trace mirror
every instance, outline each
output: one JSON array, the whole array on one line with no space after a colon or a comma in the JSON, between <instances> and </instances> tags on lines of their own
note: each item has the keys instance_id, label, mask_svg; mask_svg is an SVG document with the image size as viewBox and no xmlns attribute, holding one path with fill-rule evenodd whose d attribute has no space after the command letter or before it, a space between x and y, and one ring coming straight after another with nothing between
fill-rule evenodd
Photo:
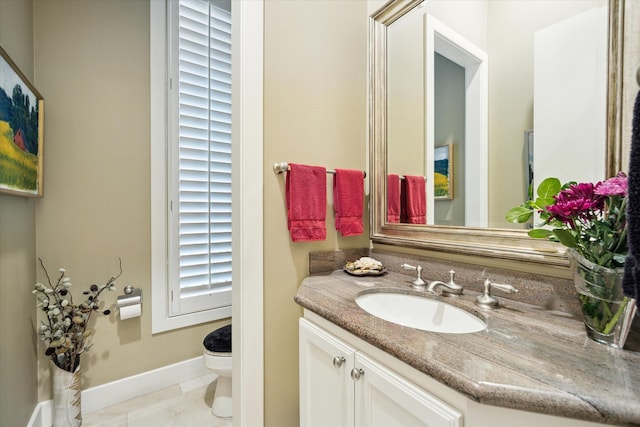
<instances>
[{"instance_id":1,"label":"mirror","mask_svg":"<svg viewBox=\"0 0 640 427\"><path fill-rule=\"evenodd\" d=\"M468 3L440 1L405 0L390 2L371 16L370 79L370 119L372 186L371 191L371 237L374 242L567 266L568 262L563 248L550 242L528 238L524 230L511 229L503 217L507 210L525 200L530 177L525 141L536 135L534 176L541 180L548 176L556 176L563 180L599 180L620 170L619 116L622 1L565 2L566 8L553 1L556 14L542 13L545 19L532 19L532 8L550 5L543 1L473 1ZM536 100L544 100L533 106L533 50L537 48L536 61L560 42L548 38L562 21L571 23L586 16L592 20L587 26L591 44L582 50L595 54L589 59L578 58L582 68L593 72L587 77L546 78L556 87L540 91L546 67L536 65ZM387 174L426 176L426 225L387 222ZM451 197L434 198L434 150L447 152L451 175L455 176ZM592 137L594 146L581 152L594 155L572 163L590 166L568 171L565 163L553 166L553 159L567 159L559 148L567 139L585 140L584 134ZM595 88L593 92L579 91L580 97L561 105L554 96L573 80L579 80L583 87ZM439 75L458 76L457 91L438 95L447 84L433 81ZM521 21L513 19L514 7L530 7L520 15L536 24L527 24L539 33L523 33ZM546 60L553 63L581 49L570 46ZM458 93L463 98L456 111L445 113L441 104L451 104ZM490 50L501 38L513 43L501 52ZM443 119L458 119L458 130L452 131L445 127ZM546 139L554 149L548 155L540 148ZM576 126L575 119L590 114L584 126ZM510 30L507 36L496 33L501 26ZM514 41L516 37L526 40L526 49ZM569 113L567 105L581 107L577 112ZM545 128L539 125L546 119L553 126ZM523 63L529 64L527 69L517 70ZM534 109L537 117L535 130L533 125ZM586 170L594 173L589 175L580 174ZM557 120L560 114L568 120Z\"/></svg>"}]
</instances>

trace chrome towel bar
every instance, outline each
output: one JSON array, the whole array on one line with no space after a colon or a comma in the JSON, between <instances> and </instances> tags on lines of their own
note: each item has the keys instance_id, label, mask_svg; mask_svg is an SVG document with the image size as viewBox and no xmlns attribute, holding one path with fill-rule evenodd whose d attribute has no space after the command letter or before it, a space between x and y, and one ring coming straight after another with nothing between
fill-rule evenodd
<instances>
[{"instance_id":1,"label":"chrome towel bar","mask_svg":"<svg viewBox=\"0 0 640 427\"><path fill-rule=\"evenodd\" d=\"M289 170L289 166L288 162L277 162L273 164L273 172L276 174L281 174ZM327 169L326 172L328 174L336 174L335 170L331 170ZM362 171L363 174L363 178L366 178L366 171Z\"/></svg>"}]
</instances>

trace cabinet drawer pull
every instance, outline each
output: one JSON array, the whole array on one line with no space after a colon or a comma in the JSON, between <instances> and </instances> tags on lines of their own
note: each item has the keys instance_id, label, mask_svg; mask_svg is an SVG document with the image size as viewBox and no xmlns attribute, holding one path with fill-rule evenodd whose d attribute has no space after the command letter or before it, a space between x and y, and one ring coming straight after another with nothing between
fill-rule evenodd
<instances>
[{"instance_id":1,"label":"cabinet drawer pull","mask_svg":"<svg viewBox=\"0 0 640 427\"><path fill-rule=\"evenodd\" d=\"M362 369L358 369L354 368L351 371L351 376L352 380L357 381L359 380L362 375L364 375L364 371Z\"/></svg>"},{"instance_id":2,"label":"cabinet drawer pull","mask_svg":"<svg viewBox=\"0 0 640 427\"><path fill-rule=\"evenodd\" d=\"M337 368L340 368L346 360L344 357L340 356L337 356L333 358L333 366Z\"/></svg>"}]
</instances>

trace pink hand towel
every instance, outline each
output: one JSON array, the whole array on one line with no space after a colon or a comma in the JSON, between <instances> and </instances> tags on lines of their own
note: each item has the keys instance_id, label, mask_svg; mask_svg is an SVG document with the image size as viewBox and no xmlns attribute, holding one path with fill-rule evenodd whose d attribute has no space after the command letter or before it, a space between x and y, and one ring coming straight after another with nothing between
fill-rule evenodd
<instances>
[{"instance_id":1,"label":"pink hand towel","mask_svg":"<svg viewBox=\"0 0 640 427\"><path fill-rule=\"evenodd\" d=\"M401 217L406 216L406 221L402 221L412 224L426 224L426 201L425 178L421 176L408 176L407 174L402 182L401 193L402 193L401 198L403 202L401 213Z\"/></svg>"},{"instance_id":2,"label":"pink hand towel","mask_svg":"<svg viewBox=\"0 0 640 427\"><path fill-rule=\"evenodd\" d=\"M399 223L400 221L401 208L400 197L400 180L398 174L389 174L387 178L387 223Z\"/></svg>"},{"instance_id":3,"label":"pink hand towel","mask_svg":"<svg viewBox=\"0 0 640 427\"><path fill-rule=\"evenodd\" d=\"M325 218L326 214L326 171L324 167L290 164L286 177L286 197L288 213L288 226L292 242L325 240L326 234Z\"/></svg>"},{"instance_id":4,"label":"pink hand towel","mask_svg":"<svg viewBox=\"0 0 640 427\"><path fill-rule=\"evenodd\" d=\"M364 193L364 183L362 171L356 170L336 169L333 184L335 223L336 230L340 231L342 236L353 236L363 234L363 215Z\"/></svg>"}]
</instances>

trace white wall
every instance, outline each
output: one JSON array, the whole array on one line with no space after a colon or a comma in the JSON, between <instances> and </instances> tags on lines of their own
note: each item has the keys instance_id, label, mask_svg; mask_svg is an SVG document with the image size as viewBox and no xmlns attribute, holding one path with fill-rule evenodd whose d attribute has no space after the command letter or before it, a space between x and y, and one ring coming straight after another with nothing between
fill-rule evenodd
<instances>
[{"instance_id":1,"label":"white wall","mask_svg":"<svg viewBox=\"0 0 640 427\"><path fill-rule=\"evenodd\" d=\"M590 10L541 30L535 33L534 62L534 189L548 176L555 176L561 181L596 182L605 178L605 161L602 155L602 145L606 138L607 72L607 7Z\"/></svg>"}]
</instances>

